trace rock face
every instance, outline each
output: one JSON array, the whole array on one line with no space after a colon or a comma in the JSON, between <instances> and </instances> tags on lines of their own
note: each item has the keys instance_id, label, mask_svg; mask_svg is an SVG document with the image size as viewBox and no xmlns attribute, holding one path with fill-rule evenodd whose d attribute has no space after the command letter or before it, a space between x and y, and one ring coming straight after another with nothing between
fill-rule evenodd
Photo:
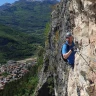
<instances>
[{"instance_id":1,"label":"rock face","mask_svg":"<svg viewBox=\"0 0 96 96\"><path fill-rule=\"evenodd\" d=\"M94 0L61 0L59 4L57 4L55 9L52 13L52 20L51 27L49 35L47 44L46 45L46 52L44 60L44 65L40 74L40 78L39 83L37 89L35 93L36 96L96 96L96 1ZM81 43L79 52L76 53L75 57L75 67L73 71L63 60L61 56L61 49L62 45L64 42L65 33L69 31L73 31L72 32L74 36L75 40ZM48 81L48 77L52 79L50 80L53 85L49 85L53 88L49 88ZM49 93L51 89L52 90L50 94L51 95L43 94L48 87L48 91ZM44 87L44 85L46 82L48 86ZM43 89L42 95L40 92L42 91L42 90Z\"/></svg>"}]
</instances>

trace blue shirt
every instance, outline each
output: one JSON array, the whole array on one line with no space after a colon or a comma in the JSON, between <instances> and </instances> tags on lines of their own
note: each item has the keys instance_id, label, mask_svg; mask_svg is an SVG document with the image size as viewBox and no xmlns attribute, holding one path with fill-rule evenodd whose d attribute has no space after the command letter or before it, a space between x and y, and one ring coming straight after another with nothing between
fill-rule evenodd
<instances>
[{"instance_id":1,"label":"blue shirt","mask_svg":"<svg viewBox=\"0 0 96 96\"><path fill-rule=\"evenodd\" d=\"M69 43L66 41L67 42L63 45L62 50L62 54L66 54L74 45L73 41L71 46L67 44ZM68 63L70 64L74 64L75 56L75 52L73 51L67 59ZM67 48L67 46L68 46L68 47Z\"/></svg>"}]
</instances>

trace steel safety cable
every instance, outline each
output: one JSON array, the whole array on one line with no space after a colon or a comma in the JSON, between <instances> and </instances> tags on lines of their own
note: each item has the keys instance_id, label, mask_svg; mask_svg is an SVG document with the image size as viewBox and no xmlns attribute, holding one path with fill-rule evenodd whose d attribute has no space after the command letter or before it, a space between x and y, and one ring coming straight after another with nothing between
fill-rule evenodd
<instances>
[{"instance_id":1,"label":"steel safety cable","mask_svg":"<svg viewBox=\"0 0 96 96\"><path fill-rule=\"evenodd\" d=\"M78 55L81 56L86 63L88 65L92 72L96 73L86 60L82 55L80 52L77 52Z\"/></svg>"}]
</instances>

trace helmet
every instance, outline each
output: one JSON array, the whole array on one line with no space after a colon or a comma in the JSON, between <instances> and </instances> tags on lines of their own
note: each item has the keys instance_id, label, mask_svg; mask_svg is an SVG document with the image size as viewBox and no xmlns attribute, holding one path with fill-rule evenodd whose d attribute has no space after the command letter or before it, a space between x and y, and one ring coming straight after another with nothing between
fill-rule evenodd
<instances>
[{"instance_id":1,"label":"helmet","mask_svg":"<svg viewBox=\"0 0 96 96\"><path fill-rule=\"evenodd\" d=\"M71 32L67 32L65 36L67 38L73 35L72 34Z\"/></svg>"}]
</instances>

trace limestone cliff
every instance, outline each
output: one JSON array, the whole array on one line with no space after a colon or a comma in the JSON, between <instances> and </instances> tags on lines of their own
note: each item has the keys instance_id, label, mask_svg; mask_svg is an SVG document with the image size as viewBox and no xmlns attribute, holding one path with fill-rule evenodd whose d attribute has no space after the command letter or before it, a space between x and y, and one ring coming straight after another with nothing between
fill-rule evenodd
<instances>
[{"instance_id":1,"label":"limestone cliff","mask_svg":"<svg viewBox=\"0 0 96 96\"><path fill-rule=\"evenodd\" d=\"M94 0L61 0L59 4L57 4L55 9L52 13L52 20L51 27L49 35L48 44L46 44L46 52L44 60L44 64L41 72L39 76L40 76L39 84L38 85L35 95L38 96L96 96L96 1ZM79 42L83 43L82 44L80 47L80 52L77 52L75 57L75 66L74 70L73 70L66 65L62 59L61 56L61 49L62 45L64 42L64 36L67 31L72 31L75 39Z\"/></svg>"}]
</instances>

